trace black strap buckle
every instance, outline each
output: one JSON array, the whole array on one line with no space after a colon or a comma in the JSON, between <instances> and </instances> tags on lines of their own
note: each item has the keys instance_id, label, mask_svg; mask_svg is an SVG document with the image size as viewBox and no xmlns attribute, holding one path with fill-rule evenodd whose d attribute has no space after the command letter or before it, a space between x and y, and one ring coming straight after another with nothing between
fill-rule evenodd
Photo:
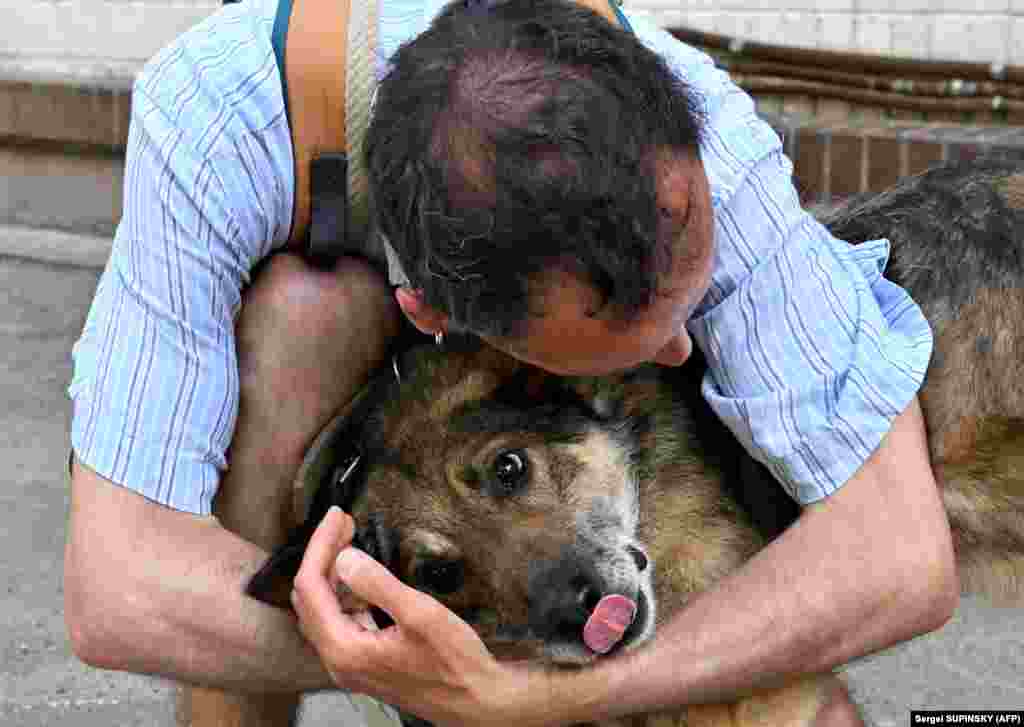
<instances>
[{"instance_id":1,"label":"black strap buckle","mask_svg":"<svg viewBox=\"0 0 1024 727\"><path fill-rule=\"evenodd\" d=\"M330 268L345 252L348 244L349 220L347 155L342 152L320 152L310 162L311 217L308 237L307 256L312 264L322 268Z\"/></svg>"}]
</instances>

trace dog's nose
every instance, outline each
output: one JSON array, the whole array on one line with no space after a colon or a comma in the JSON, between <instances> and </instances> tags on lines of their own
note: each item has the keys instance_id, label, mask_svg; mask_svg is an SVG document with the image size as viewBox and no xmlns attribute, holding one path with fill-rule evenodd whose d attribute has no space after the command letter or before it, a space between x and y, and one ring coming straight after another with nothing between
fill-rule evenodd
<instances>
[{"instance_id":1,"label":"dog's nose","mask_svg":"<svg viewBox=\"0 0 1024 727\"><path fill-rule=\"evenodd\" d=\"M530 622L532 628L541 638L574 641L580 639L584 626L604 594L602 581L596 573L573 562L562 562L539 574L531 586Z\"/></svg>"},{"instance_id":2,"label":"dog's nose","mask_svg":"<svg viewBox=\"0 0 1024 727\"><path fill-rule=\"evenodd\" d=\"M648 559L645 553L640 549L632 545L627 545L626 549L633 559L639 572L643 572L648 566Z\"/></svg>"},{"instance_id":3,"label":"dog's nose","mask_svg":"<svg viewBox=\"0 0 1024 727\"><path fill-rule=\"evenodd\" d=\"M530 627L539 638L551 642L583 643L595 653L606 654L621 642L637 611L637 605L633 597L614 592L591 563L571 556L537 569L531 579L529 617Z\"/></svg>"},{"instance_id":4,"label":"dog's nose","mask_svg":"<svg viewBox=\"0 0 1024 727\"><path fill-rule=\"evenodd\" d=\"M577 602L584 612L588 614L592 612L599 602L602 596L601 591L591 583L583 582L579 585L576 595Z\"/></svg>"}]
</instances>

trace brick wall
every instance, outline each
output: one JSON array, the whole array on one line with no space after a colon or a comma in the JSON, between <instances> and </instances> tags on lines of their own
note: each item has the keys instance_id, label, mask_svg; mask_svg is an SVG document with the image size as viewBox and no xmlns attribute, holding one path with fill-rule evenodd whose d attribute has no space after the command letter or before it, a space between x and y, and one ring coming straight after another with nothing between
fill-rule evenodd
<instances>
[{"instance_id":1,"label":"brick wall","mask_svg":"<svg viewBox=\"0 0 1024 727\"><path fill-rule=\"evenodd\" d=\"M794 178L804 204L831 204L862 193L881 191L893 185L902 177L920 172L938 163L967 161L985 155L997 155L1001 158L1024 161L1024 127L990 126L965 126L956 124L901 122L853 125L849 123L810 121L803 115L763 113L782 138L786 152L794 164Z\"/></svg>"},{"instance_id":2,"label":"brick wall","mask_svg":"<svg viewBox=\"0 0 1024 727\"><path fill-rule=\"evenodd\" d=\"M664 25L690 25L699 29L760 41L814 47L888 53L926 58L1024 64L1024 0L763 0L758 4L747 0L625 0L632 5L652 11ZM27 68L44 75L76 74L90 76L129 72L173 37L219 6L219 0L0 0L0 77L9 76L11 68Z\"/></svg>"}]
</instances>

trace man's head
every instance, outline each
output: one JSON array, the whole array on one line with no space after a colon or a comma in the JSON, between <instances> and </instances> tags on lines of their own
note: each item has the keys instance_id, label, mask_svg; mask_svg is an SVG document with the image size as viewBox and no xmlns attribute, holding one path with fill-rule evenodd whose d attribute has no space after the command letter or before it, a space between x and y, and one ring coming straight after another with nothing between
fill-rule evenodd
<instances>
[{"instance_id":1,"label":"man's head","mask_svg":"<svg viewBox=\"0 0 1024 727\"><path fill-rule=\"evenodd\" d=\"M654 359L677 363L687 342L673 339L705 288L711 253L711 210L698 153L700 122L689 94L660 58L633 37L586 8L559 0L508 0L480 12L454 2L425 33L397 51L392 70L381 85L366 145L377 221L395 249L413 288L399 294L399 301L414 324L427 331L454 328L467 330L520 357L562 373L597 373Z\"/></svg>"}]
</instances>

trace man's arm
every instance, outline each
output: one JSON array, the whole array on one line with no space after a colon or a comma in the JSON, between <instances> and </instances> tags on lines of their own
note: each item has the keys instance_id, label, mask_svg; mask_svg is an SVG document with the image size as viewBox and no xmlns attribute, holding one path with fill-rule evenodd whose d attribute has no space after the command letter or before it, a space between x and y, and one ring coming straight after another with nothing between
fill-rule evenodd
<instances>
[{"instance_id":1,"label":"man's arm","mask_svg":"<svg viewBox=\"0 0 1024 727\"><path fill-rule=\"evenodd\" d=\"M920 410L915 400L898 418L876 452L843 488L820 504L809 507L796 524L743 567L682 610L645 648L578 671L551 671L493 661L466 625L432 599L407 589L376 564L349 547L340 516L327 519L308 550L293 596L303 629L340 685L379 696L443 725L499 724L540 725L586 722L650 710L731 699L794 676L825 671L851 659L939 627L951 616L959 597L948 526L928 460ZM332 583L340 578L359 596L386 609L398 624L382 632L366 631L338 609Z\"/></svg>"},{"instance_id":2,"label":"man's arm","mask_svg":"<svg viewBox=\"0 0 1024 727\"><path fill-rule=\"evenodd\" d=\"M237 691L294 691L326 688L332 685L316 654L299 633L290 613L258 603L242 593L247 579L263 562L268 553L225 530L216 520L170 509L114 484L78 463L73 468L69 527L64 570L65 617L73 650L80 659L96 667L159 675L193 683Z\"/></svg>"},{"instance_id":3,"label":"man's arm","mask_svg":"<svg viewBox=\"0 0 1024 727\"><path fill-rule=\"evenodd\" d=\"M314 652L302 638L290 613L264 605L244 595L245 584L269 556L265 549L282 540L291 513L293 480L310 442L345 402L349 402L383 358L398 326L398 314L385 281L364 263L345 257L330 271L316 271L292 255L281 255L268 262L247 291L231 348L238 351L241 410L232 438L230 464L218 492L217 519L173 509L103 477L75 456L65 566L65 615L75 653L93 666L161 675L203 686L239 691L304 691L332 685ZM198 398L214 399L218 391L207 378Z\"/></svg>"}]
</instances>

